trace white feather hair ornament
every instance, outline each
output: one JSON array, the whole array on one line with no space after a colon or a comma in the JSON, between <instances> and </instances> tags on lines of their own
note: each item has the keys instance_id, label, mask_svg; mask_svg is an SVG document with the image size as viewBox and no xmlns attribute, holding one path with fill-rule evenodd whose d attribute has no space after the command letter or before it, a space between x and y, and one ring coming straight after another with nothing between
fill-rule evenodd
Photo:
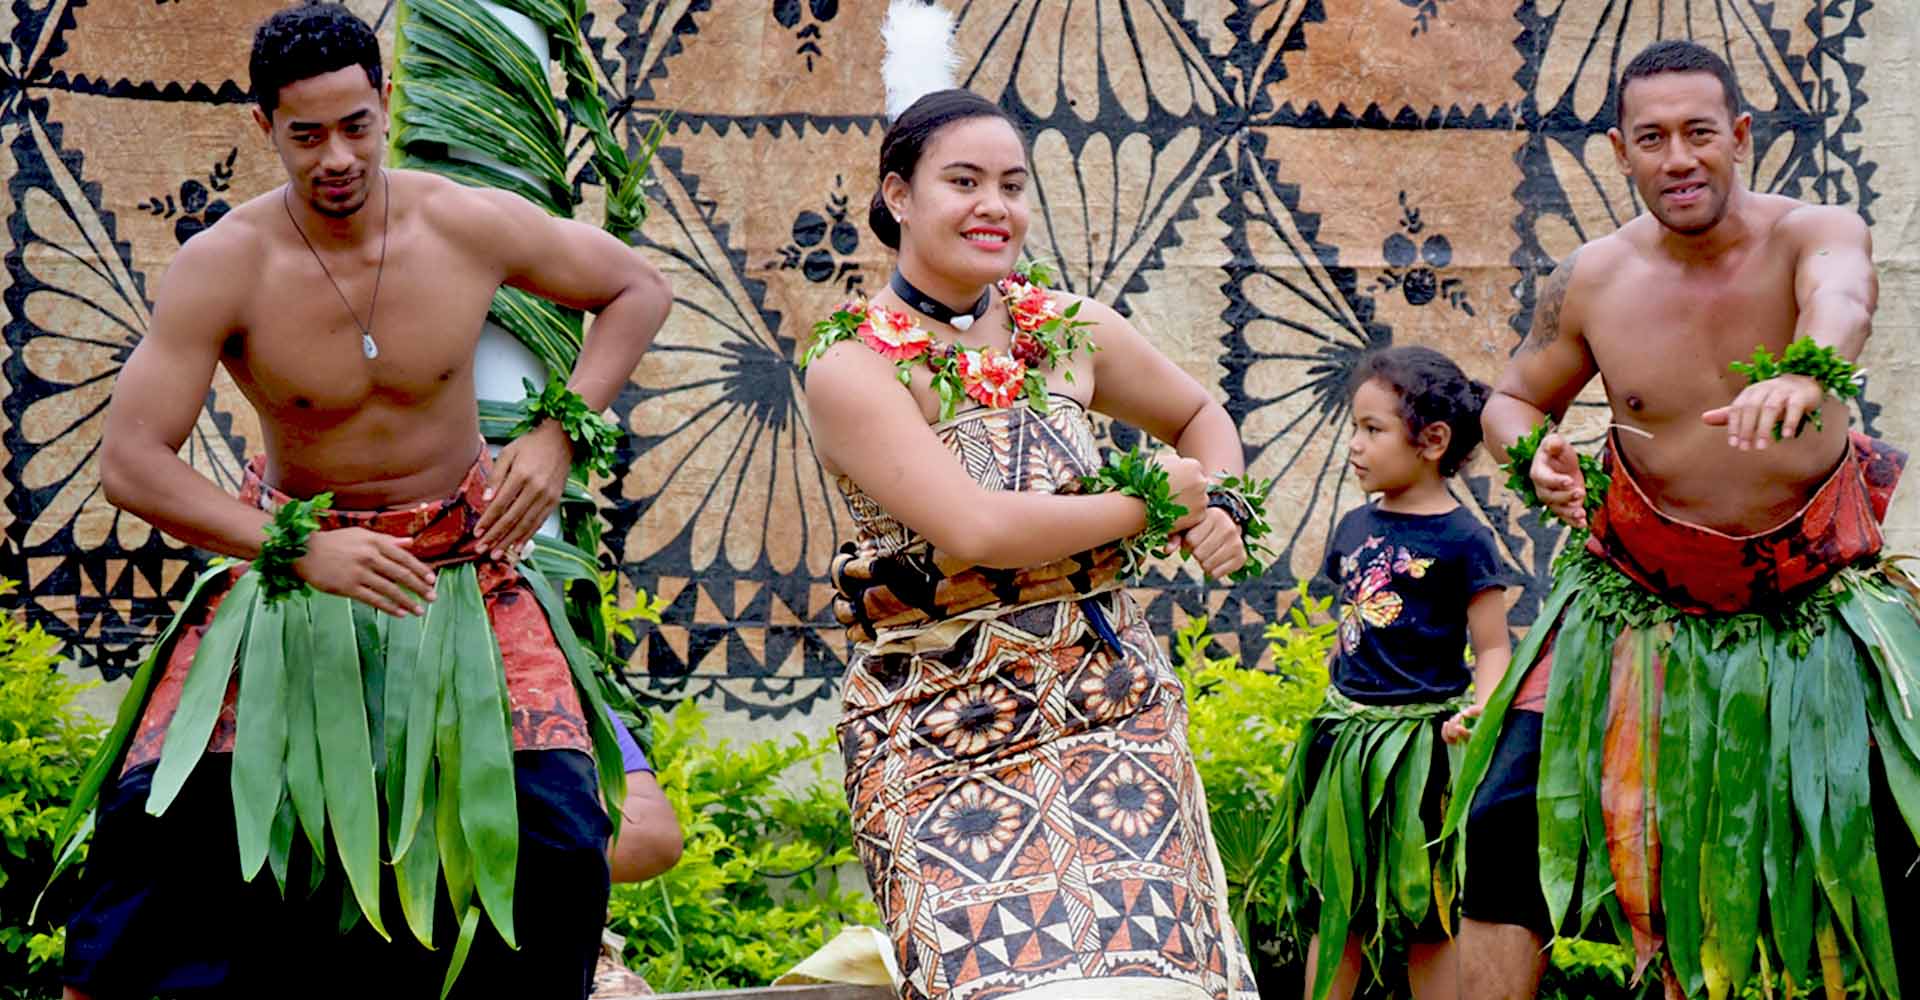
<instances>
[{"instance_id":1,"label":"white feather hair ornament","mask_svg":"<svg viewBox=\"0 0 1920 1000\"><path fill-rule=\"evenodd\" d=\"M886 93L886 114L888 121L897 120L915 101L929 93L957 86L955 76L960 60L953 43L956 22L953 14L937 3L924 0L892 0L881 29L884 51L882 75Z\"/></svg>"}]
</instances>

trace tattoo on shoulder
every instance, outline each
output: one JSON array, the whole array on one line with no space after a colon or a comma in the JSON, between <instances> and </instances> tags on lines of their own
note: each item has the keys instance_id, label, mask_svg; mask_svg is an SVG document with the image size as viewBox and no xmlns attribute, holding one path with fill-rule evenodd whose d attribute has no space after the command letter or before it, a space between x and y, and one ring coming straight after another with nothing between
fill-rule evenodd
<instances>
[{"instance_id":1,"label":"tattoo on shoulder","mask_svg":"<svg viewBox=\"0 0 1920 1000\"><path fill-rule=\"evenodd\" d=\"M1561 315L1576 260L1580 252L1578 248L1560 261L1543 282L1535 303L1530 333L1523 345L1523 350L1536 351L1544 349L1559 338Z\"/></svg>"}]
</instances>

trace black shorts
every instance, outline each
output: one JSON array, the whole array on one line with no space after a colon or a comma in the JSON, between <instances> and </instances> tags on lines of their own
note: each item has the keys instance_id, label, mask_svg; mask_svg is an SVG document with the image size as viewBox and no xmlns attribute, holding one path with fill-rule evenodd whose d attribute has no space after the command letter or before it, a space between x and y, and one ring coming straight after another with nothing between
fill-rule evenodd
<instances>
[{"instance_id":1,"label":"black shorts","mask_svg":"<svg viewBox=\"0 0 1920 1000\"><path fill-rule=\"evenodd\" d=\"M1550 919L1538 876L1538 824L1536 801L1540 760L1542 713L1511 709L1507 714L1486 773L1469 808L1465 830L1465 871L1461 903L1463 916L1480 922L1521 925L1544 937L1551 936Z\"/></svg>"},{"instance_id":2,"label":"black shorts","mask_svg":"<svg viewBox=\"0 0 1920 1000\"><path fill-rule=\"evenodd\" d=\"M101 1000L154 997L437 997L458 927L443 887L435 918L436 952L421 948L403 921L391 877L383 880L383 914L393 942L383 941L364 920L343 936L342 912L352 913L351 893L336 873L309 896L305 891L305 837L295 836L285 900L265 870L251 883L241 882L229 786L230 755L214 753L202 761L164 817L149 816L144 808L155 765L134 769L104 789L76 910L69 923L63 975L68 984ZM521 840L515 886L515 925L520 949L509 949L488 924L481 928L454 991L454 997L587 997L610 893L605 851L610 830L590 756L577 751L520 751L514 755Z\"/></svg>"}]
</instances>

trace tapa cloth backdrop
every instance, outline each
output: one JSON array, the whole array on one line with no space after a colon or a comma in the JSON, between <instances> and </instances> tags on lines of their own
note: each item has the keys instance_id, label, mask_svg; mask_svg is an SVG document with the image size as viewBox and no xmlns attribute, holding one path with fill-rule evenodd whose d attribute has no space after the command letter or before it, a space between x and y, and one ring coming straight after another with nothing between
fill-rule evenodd
<instances>
[{"instance_id":1,"label":"tapa cloth backdrop","mask_svg":"<svg viewBox=\"0 0 1920 1000\"><path fill-rule=\"evenodd\" d=\"M1540 276L1582 240L1610 231L1639 209L1600 132L1613 121L1611 79L1630 54L1657 37L1693 37L1727 55L1756 118L1750 186L1848 206L1871 222L1883 291L1858 423L1910 449L1920 442L1920 397L1894 392L1920 365L1920 122L1908 95L1920 91L1920 17L1897 0L1701 0L1689 5L1636 0L1027 0L948 4L959 13L960 80L1026 122L1034 160L1032 251L1058 260L1067 287L1115 304L1240 420L1254 474L1278 476L1276 537L1286 553L1264 581L1205 590L1190 566L1167 564L1138 591L1159 634L1193 614L1212 615L1230 647L1260 650L1259 631L1317 566L1327 530L1361 495L1344 466L1346 372L1365 349L1387 343L1430 343L1491 380L1526 329ZM633 436L613 477L599 484L622 584L668 598L664 625L645 632L629 659L640 688L655 698L716 697L737 724L815 729L835 712L846 641L831 616L826 561L850 530L844 509L813 459L795 362L811 324L849 294L883 286L889 258L863 225L881 133L878 24L886 0L590 0L590 38L628 143L670 110L643 246L673 280L680 303L614 411ZM190 585L198 556L105 503L97 475L103 407L119 368L148 326L152 288L183 241L284 176L247 112L245 64L253 26L279 3L261 0L24 0L0 8L0 175L6 195L0 400L0 573L20 579L23 607L67 642L81 672L117 681ZM183 453L229 490L261 440L253 414L223 372ZM1483 457L1458 480L1462 500L1490 525L1515 570L1542 572L1561 534L1520 513ZM1896 497L1890 549L1920 543L1919 499ZM391 65L395 7L390 0L349 3L380 30ZM1591 444L1607 418L1595 387L1571 424ZM1543 587L1517 598L1516 625L1531 620ZM582 218L598 222L600 199L589 171ZM1104 438L1128 444L1136 432L1102 424Z\"/></svg>"}]
</instances>

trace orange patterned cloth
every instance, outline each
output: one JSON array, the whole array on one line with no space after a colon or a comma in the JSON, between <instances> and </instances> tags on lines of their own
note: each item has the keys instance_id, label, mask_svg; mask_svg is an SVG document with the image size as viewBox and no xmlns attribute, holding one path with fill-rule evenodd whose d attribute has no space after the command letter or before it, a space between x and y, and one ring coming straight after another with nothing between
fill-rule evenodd
<instances>
[{"instance_id":1,"label":"orange patterned cloth","mask_svg":"<svg viewBox=\"0 0 1920 1000\"><path fill-rule=\"evenodd\" d=\"M1792 599L1838 570L1877 553L1884 541L1880 525L1907 458L1903 452L1856 431L1851 434L1851 446L1829 477L1798 514L1779 525L1754 535L1736 536L1688 523L1662 513L1634 480L1620 458L1617 445L1608 448L1605 460L1612 482L1604 504L1593 514L1588 549L1668 603L1691 614L1749 612Z\"/></svg>"},{"instance_id":2,"label":"orange patterned cloth","mask_svg":"<svg viewBox=\"0 0 1920 1000\"><path fill-rule=\"evenodd\" d=\"M477 577L503 661L516 750L574 749L591 753L591 741L570 669L536 597L511 562L495 557L477 558L475 528L486 508L484 496L492 465L484 446L458 488L446 498L379 510L328 510L317 512L321 530L357 527L413 540L410 551L435 568L461 562L476 562ZM246 567L236 568L207 600L180 613L191 616L180 630L154 688L126 756L125 771L158 759L194 656L218 606ZM271 512L292 498L263 482L264 457L256 456L249 464L239 499ZM236 736L235 711L238 677L230 684L208 750L231 753Z\"/></svg>"}]
</instances>

